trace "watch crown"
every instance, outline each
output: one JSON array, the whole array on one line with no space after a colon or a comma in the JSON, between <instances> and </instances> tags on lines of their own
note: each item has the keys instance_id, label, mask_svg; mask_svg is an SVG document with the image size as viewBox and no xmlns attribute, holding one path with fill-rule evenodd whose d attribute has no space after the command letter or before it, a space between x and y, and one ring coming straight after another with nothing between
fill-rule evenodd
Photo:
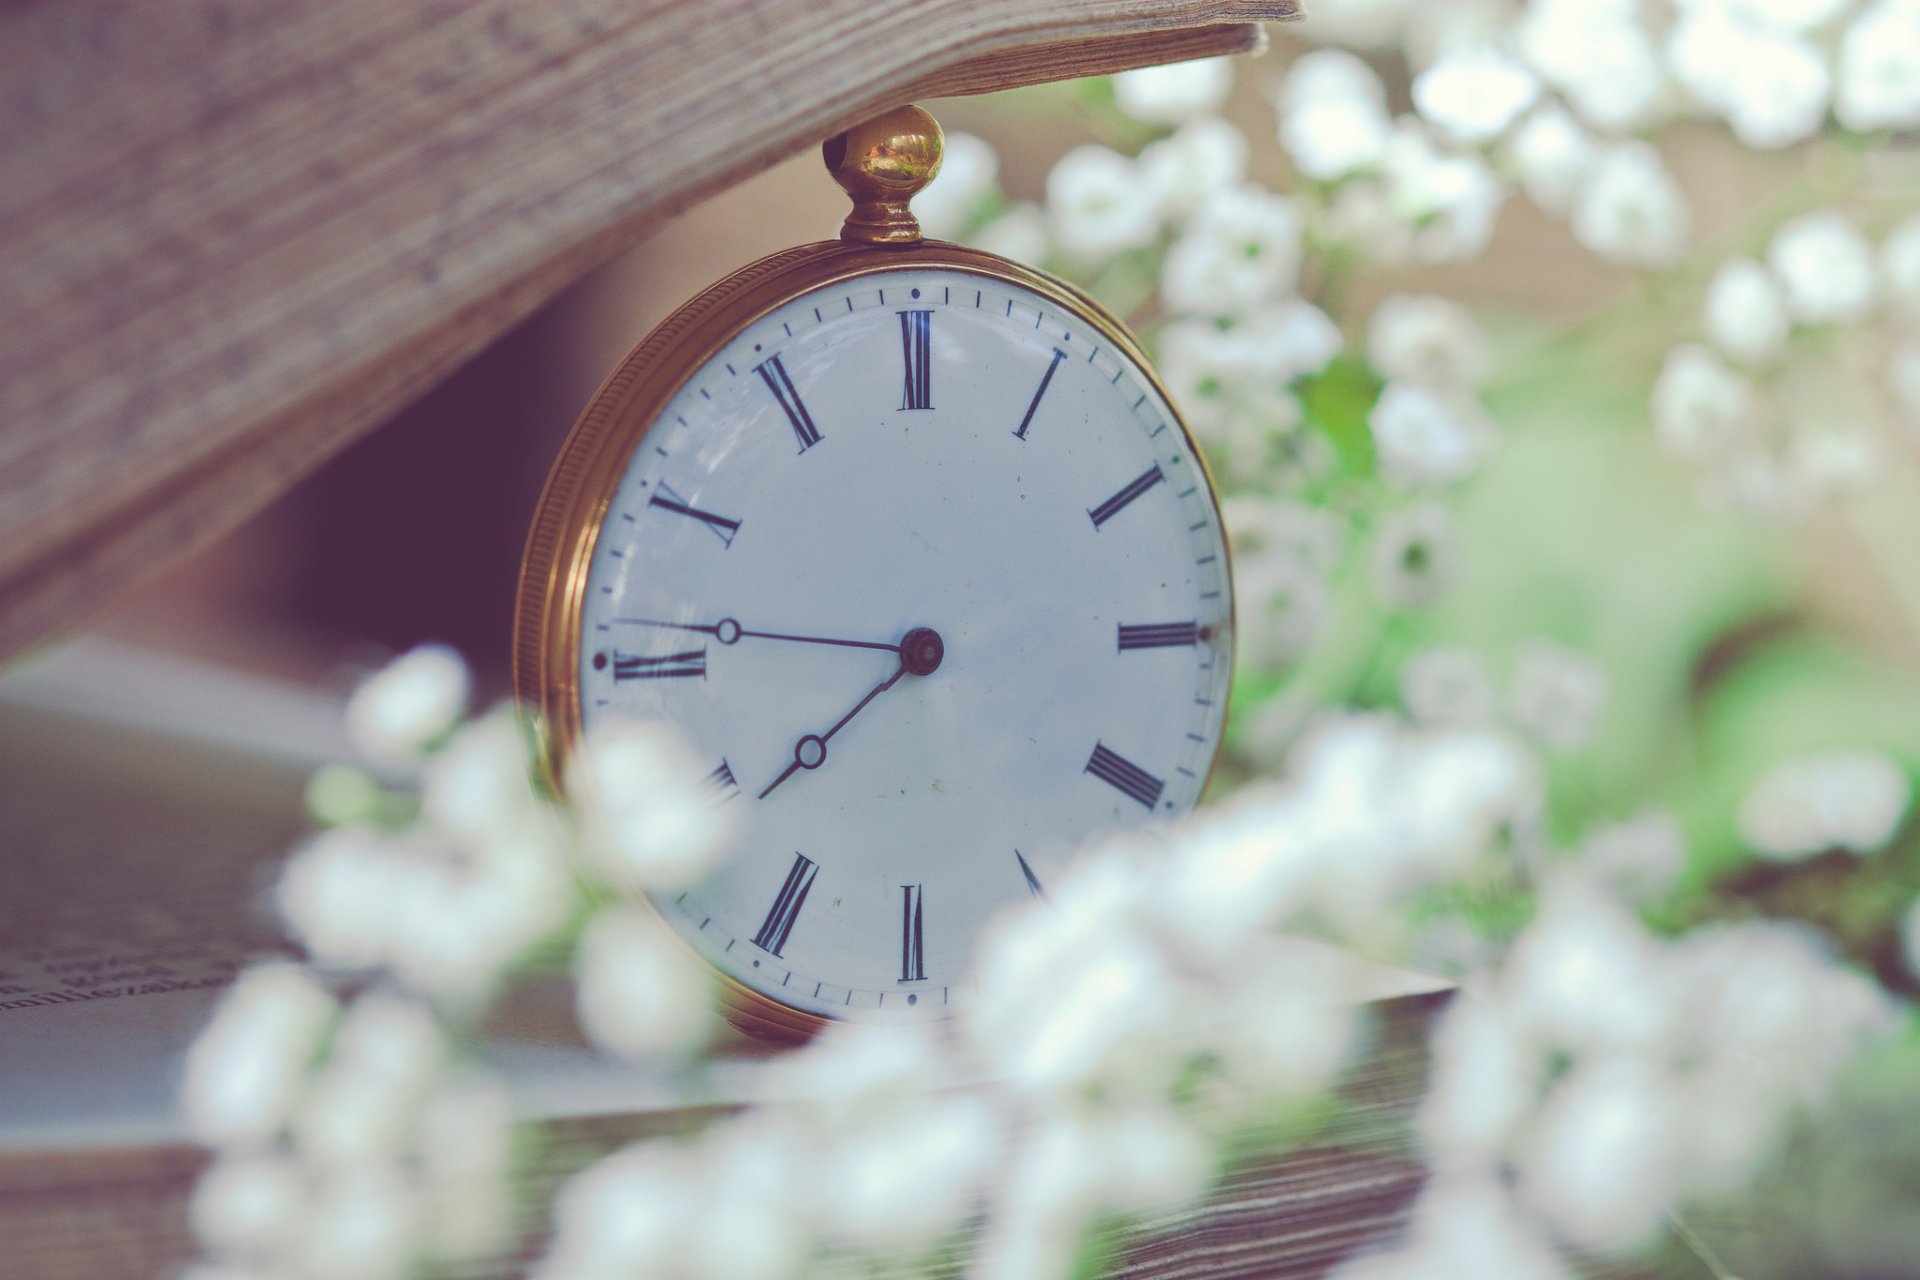
<instances>
[{"instance_id":1,"label":"watch crown","mask_svg":"<svg viewBox=\"0 0 1920 1280\"><path fill-rule=\"evenodd\" d=\"M909 105L893 109L826 140L821 150L828 171L855 203L840 232L843 240L883 244L916 243L923 234L908 202L939 173L945 142L938 122L925 110Z\"/></svg>"}]
</instances>

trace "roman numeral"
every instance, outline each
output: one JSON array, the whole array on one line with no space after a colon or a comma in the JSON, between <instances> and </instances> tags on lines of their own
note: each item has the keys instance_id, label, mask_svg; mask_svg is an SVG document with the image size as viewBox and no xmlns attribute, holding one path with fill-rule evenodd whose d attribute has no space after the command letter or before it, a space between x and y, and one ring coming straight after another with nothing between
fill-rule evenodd
<instances>
[{"instance_id":1,"label":"roman numeral","mask_svg":"<svg viewBox=\"0 0 1920 1280\"><path fill-rule=\"evenodd\" d=\"M1119 491L1095 508L1087 510L1096 530L1141 495L1166 478L1157 462L1153 467L1129 483Z\"/></svg>"},{"instance_id":2,"label":"roman numeral","mask_svg":"<svg viewBox=\"0 0 1920 1280\"><path fill-rule=\"evenodd\" d=\"M904 383L902 410L927 410L932 408L930 396L931 355L930 346L932 310L904 310L899 312L903 345Z\"/></svg>"},{"instance_id":3,"label":"roman numeral","mask_svg":"<svg viewBox=\"0 0 1920 1280\"><path fill-rule=\"evenodd\" d=\"M754 367L786 414L803 453L808 448L820 442L822 436L815 426L778 355Z\"/></svg>"},{"instance_id":4,"label":"roman numeral","mask_svg":"<svg viewBox=\"0 0 1920 1280\"><path fill-rule=\"evenodd\" d=\"M1187 647L1198 643L1202 630L1196 622L1184 622L1153 624L1118 624L1118 651L1163 647Z\"/></svg>"},{"instance_id":5,"label":"roman numeral","mask_svg":"<svg viewBox=\"0 0 1920 1280\"><path fill-rule=\"evenodd\" d=\"M1151 810L1157 803L1164 786L1163 782L1098 742L1083 772L1092 774Z\"/></svg>"},{"instance_id":6,"label":"roman numeral","mask_svg":"<svg viewBox=\"0 0 1920 1280\"><path fill-rule=\"evenodd\" d=\"M780 956L817 874L817 864L796 851L793 865L768 913L752 940L753 944L775 956Z\"/></svg>"},{"instance_id":7,"label":"roman numeral","mask_svg":"<svg viewBox=\"0 0 1920 1280\"><path fill-rule=\"evenodd\" d=\"M924 981L926 976L924 964L923 937L923 885L902 885L903 907L901 983Z\"/></svg>"},{"instance_id":8,"label":"roman numeral","mask_svg":"<svg viewBox=\"0 0 1920 1280\"><path fill-rule=\"evenodd\" d=\"M702 783L702 788L717 805L737 797L739 793L739 785L726 759L723 757L718 767L709 774Z\"/></svg>"},{"instance_id":9,"label":"roman numeral","mask_svg":"<svg viewBox=\"0 0 1920 1280\"><path fill-rule=\"evenodd\" d=\"M706 649L695 650L654 657L614 653L613 670L615 680L697 677L704 679L706 674Z\"/></svg>"},{"instance_id":10,"label":"roman numeral","mask_svg":"<svg viewBox=\"0 0 1920 1280\"><path fill-rule=\"evenodd\" d=\"M1043 887L1020 850L1014 849L1015 854L1018 864L1027 884L1031 896L1044 899L1046 895Z\"/></svg>"},{"instance_id":11,"label":"roman numeral","mask_svg":"<svg viewBox=\"0 0 1920 1280\"><path fill-rule=\"evenodd\" d=\"M1018 428L1013 434L1024 441L1027 436L1028 428L1058 366L1066 357L1067 353L1055 347L1053 354L1053 358L1042 377Z\"/></svg>"},{"instance_id":12,"label":"roman numeral","mask_svg":"<svg viewBox=\"0 0 1920 1280\"><path fill-rule=\"evenodd\" d=\"M729 547L740 526L741 521L713 514L687 505L684 498L663 481L657 483L657 492L651 497L649 505L694 518L704 523Z\"/></svg>"}]
</instances>

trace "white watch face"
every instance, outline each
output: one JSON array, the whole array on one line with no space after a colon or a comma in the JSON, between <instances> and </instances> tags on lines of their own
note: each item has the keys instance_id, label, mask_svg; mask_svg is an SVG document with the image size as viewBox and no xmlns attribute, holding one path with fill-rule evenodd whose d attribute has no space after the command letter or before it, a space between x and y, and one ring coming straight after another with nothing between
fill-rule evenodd
<instances>
[{"instance_id":1,"label":"white watch face","mask_svg":"<svg viewBox=\"0 0 1920 1280\"><path fill-rule=\"evenodd\" d=\"M615 715L671 720L713 767L714 802L738 807L741 839L727 864L695 889L657 905L697 950L724 973L788 1006L833 1018L939 1017L964 998L972 948L995 910L1043 891L1094 833L1180 816L1197 802L1219 742L1228 687L1231 608L1226 551L1214 498L1187 436L1146 374L1081 316L1020 286L957 269L904 267L821 287L761 317L694 373L637 446L603 521L584 593L580 682L584 725Z\"/></svg>"}]
</instances>

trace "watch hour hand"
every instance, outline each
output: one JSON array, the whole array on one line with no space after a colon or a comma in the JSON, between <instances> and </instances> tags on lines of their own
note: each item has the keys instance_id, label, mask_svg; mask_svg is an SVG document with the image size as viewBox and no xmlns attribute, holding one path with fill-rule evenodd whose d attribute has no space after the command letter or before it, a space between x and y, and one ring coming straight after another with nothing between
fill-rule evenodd
<instances>
[{"instance_id":1,"label":"watch hour hand","mask_svg":"<svg viewBox=\"0 0 1920 1280\"><path fill-rule=\"evenodd\" d=\"M909 631L898 646L891 646L901 654L900 664L890 677L878 684L823 733L803 735L795 744L792 759L785 768L757 797L763 800L799 769L816 770L826 759L828 741L879 695L892 687L906 674L926 675L938 668L944 655L944 645L938 633L929 628L918 627Z\"/></svg>"}]
</instances>

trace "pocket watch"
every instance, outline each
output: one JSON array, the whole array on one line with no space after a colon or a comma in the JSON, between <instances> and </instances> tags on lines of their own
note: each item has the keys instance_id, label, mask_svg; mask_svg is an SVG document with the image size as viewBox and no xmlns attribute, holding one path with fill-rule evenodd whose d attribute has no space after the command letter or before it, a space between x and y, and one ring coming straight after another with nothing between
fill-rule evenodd
<instances>
[{"instance_id":1,"label":"pocket watch","mask_svg":"<svg viewBox=\"0 0 1920 1280\"><path fill-rule=\"evenodd\" d=\"M1233 614L1228 555L1215 493L1188 431L1127 326L1075 286L987 251L924 239L908 202L939 170L943 137L927 112L904 106L826 142L824 161L854 203L839 239L776 252L710 287L658 326L607 379L578 420L549 477L528 539L518 597L514 660L517 697L538 719L553 775L577 738L605 716L664 718L710 763L711 803L740 806L737 847L700 885L653 905L721 978L728 1017L751 1032L805 1034L834 1019L942 1018L966 1001L970 952L996 909L1045 891L1089 836L1180 816L1197 803L1218 753L1229 689Z\"/></svg>"}]
</instances>

